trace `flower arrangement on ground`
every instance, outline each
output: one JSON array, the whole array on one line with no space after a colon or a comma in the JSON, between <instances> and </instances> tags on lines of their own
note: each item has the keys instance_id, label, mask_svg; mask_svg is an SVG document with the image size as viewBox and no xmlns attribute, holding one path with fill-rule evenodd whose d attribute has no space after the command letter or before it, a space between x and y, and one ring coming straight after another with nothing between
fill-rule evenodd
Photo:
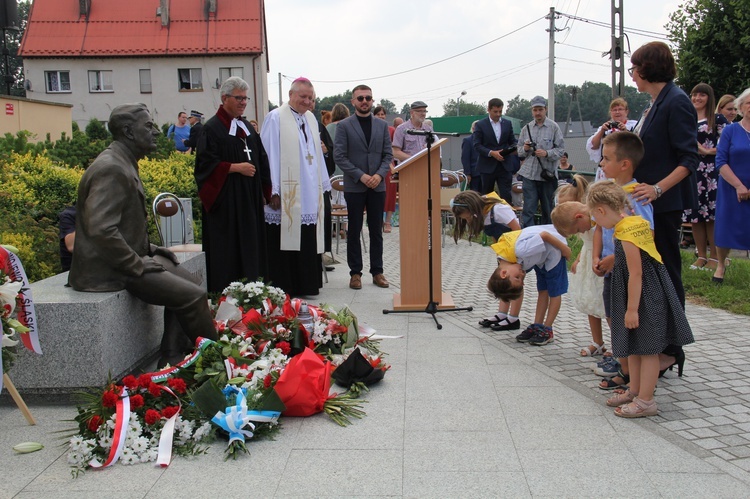
<instances>
[{"instance_id":1,"label":"flower arrangement on ground","mask_svg":"<svg viewBox=\"0 0 750 499\"><path fill-rule=\"evenodd\" d=\"M227 286L213 309L219 341L199 339L195 352L175 366L169 366L158 372L126 377L118 382L109 381L103 389L83 394L76 418L77 428L69 443L68 461L75 475L86 469L110 466L119 460L125 464L152 462L162 466L169 465L172 452L178 455L196 455L206 451L207 445L217 434L227 437L226 457L236 458L247 451L246 440L272 437L280 429L279 416L307 416L325 411L339 425L351 424L351 418L362 418L360 392L381 379L389 368L376 340L359 336L356 316L347 308L337 312L330 306L315 307L289 297L280 289L260 282L238 283ZM331 377L346 390L343 394L330 393Z\"/></svg>"}]
</instances>

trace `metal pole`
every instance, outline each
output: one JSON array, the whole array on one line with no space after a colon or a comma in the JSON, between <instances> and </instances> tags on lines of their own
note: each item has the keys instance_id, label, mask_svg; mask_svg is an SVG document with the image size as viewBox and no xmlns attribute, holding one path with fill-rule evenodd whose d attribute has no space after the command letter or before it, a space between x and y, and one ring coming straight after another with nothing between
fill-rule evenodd
<instances>
[{"instance_id":1,"label":"metal pole","mask_svg":"<svg viewBox=\"0 0 750 499\"><path fill-rule=\"evenodd\" d=\"M610 55L611 61L612 83L612 99L624 95L624 67L625 61L624 44L623 21L623 9L622 0L611 0L611 50ZM616 29L619 24L619 35Z\"/></svg>"},{"instance_id":2,"label":"metal pole","mask_svg":"<svg viewBox=\"0 0 750 499\"><path fill-rule=\"evenodd\" d=\"M280 71L278 74L279 89L278 87L279 95L279 106L281 106L283 102L282 97L282 75Z\"/></svg>"},{"instance_id":3,"label":"metal pole","mask_svg":"<svg viewBox=\"0 0 750 499\"><path fill-rule=\"evenodd\" d=\"M548 83L548 106L547 115L551 120L555 121L555 78L554 74L555 56L555 14L555 8L551 6L549 15L550 25L548 30L550 34L549 37L549 49L548 72L549 76Z\"/></svg>"}]
</instances>

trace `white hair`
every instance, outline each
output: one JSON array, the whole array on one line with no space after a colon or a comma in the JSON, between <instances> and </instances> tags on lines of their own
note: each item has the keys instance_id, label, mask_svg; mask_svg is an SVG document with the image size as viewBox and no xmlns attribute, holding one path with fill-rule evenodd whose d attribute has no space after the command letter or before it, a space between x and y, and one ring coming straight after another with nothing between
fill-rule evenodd
<instances>
[{"instance_id":1,"label":"white hair","mask_svg":"<svg viewBox=\"0 0 750 499\"><path fill-rule=\"evenodd\" d=\"M750 88L747 88L738 96L734 102L734 104L737 109L737 111L739 115L744 117L744 115L742 111L741 112L741 107L744 102L750 95Z\"/></svg>"},{"instance_id":2,"label":"white hair","mask_svg":"<svg viewBox=\"0 0 750 499\"><path fill-rule=\"evenodd\" d=\"M249 90L249 85L246 81L239 77L235 76L229 78L223 82L220 88L220 95L223 96L227 95L231 95L233 90L237 89L246 91Z\"/></svg>"}]
</instances>

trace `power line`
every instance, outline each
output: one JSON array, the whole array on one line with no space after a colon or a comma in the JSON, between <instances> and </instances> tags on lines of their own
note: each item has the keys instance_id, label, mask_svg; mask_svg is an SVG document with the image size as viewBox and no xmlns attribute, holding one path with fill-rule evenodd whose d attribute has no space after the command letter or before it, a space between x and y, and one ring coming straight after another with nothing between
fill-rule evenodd
<instances>
[{"instance_id":1,"label":"power line","mask_svg":"<svg viewBox=\"0 0 750 499\"><path fill-rule=\"evenodd\" d=\"M557 60L561 60L570 62L574 62L584 64L598 66L605 67L609 68L611 66L607 64L596 63L572 59L569 59L560 57L556 57Z\"/></svg>"},{"instance_id":2,"label":"power line","mask_svg":"<svg viewBox=\"0 0 750 499\"><path fill-rule=\"evenodd\" d=\"M602 27L610 29L612 24L601 21L581 17L560 12L556 12L561 16L587 23L596 26ZM637 28L623 27L623 30L635 34L645 36L649 36L665 40L669 40L668 36L667 34L650 31Z\"/></svg>"},{"instance_id":3,"label":"power line","mask_svg":"<svg viewBox=\"0 0 750 499\"><path fill-rule=\"evenodd\" d=\"M583 50L594 52L601 54L602 51L585 47L578 46L570 44L568 44L560 42L556 42L557 44L571 47Z\"/></svg>"},{"instance_id":4,"label":"power line","mask_svg":"<svg viewBox=\"0 0 750 499\"><path fill-rule=\"evenodd\" d=\"M451 60L479 49L516 33L528 27L545 18L544 15L512 31L487 42L446 58L417 67L389 74L366 78L362 78L346 80L323 80L310 78L310 80L315 83L351 83L375 80L396 76L412 72L436 65L446 61ZM286 77L288 75L282 75Z\"/></svg>"}]
</instances>

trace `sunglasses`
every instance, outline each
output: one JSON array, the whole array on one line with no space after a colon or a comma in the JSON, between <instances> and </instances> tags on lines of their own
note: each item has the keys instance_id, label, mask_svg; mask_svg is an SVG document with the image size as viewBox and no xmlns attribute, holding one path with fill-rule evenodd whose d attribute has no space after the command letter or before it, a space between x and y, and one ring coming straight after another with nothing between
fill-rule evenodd
<instances>
[{"instance_id":1,"label":"sunglasses","mask_svg":"<svg viewBox=\"0 0 750 499\"><path fill-rule=\"evenodd\" d=\"M368 102L372 101L373 99L371 95L363 96L361 95L356 98L357 101L362 102L366 100Z\"/></svg>"}]
</instances>

